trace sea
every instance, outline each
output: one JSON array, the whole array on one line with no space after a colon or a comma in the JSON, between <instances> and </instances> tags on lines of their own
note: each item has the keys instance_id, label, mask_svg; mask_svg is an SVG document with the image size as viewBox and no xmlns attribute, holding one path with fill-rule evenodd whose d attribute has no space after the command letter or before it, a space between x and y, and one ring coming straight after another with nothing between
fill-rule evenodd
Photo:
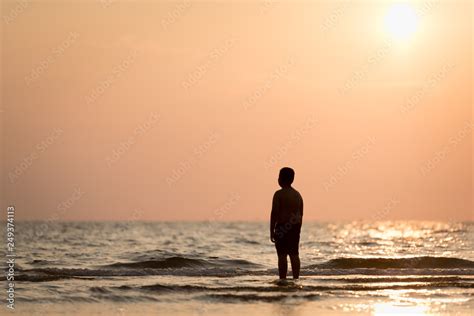
<instances>
[{"instance_id":1,"label":"sea","mask_svg":"<svg viewBox=\"0 0 474 316\"><path fill-rule=\"evenodd\" d=\"M381 221L377 222L305 222L302 228L300 246L301 276L298 281L291 281L291 267L289 263L289 280L283 283L278 280L277 258L274 246L269 237L269 223L263 222L17 222L15 230L15 311L1 305L0 312L30 315L278 315L474 315L474 222ZM2 305L7 305L5 290L3 291ZM8 267L3 259L5 272Z\"/></svg>"}]
</instances>

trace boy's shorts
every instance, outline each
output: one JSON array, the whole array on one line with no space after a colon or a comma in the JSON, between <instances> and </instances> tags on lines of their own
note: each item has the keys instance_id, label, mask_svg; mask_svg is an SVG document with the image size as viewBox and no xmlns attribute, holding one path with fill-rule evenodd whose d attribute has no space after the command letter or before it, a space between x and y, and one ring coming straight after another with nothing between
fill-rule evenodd
<instances>
[{"instance_id":1,"label":"boy's shorts","mask_svg":"<svg viewBox=\"0 0 474 316\"><path fill-rule=\"evenodd\" d=\"M285 255L299 255L299 243L301 227L301 223L294 224L292 223L277 224L275 228L275 245L278 256Z\"/></svg>"}]
</instances>

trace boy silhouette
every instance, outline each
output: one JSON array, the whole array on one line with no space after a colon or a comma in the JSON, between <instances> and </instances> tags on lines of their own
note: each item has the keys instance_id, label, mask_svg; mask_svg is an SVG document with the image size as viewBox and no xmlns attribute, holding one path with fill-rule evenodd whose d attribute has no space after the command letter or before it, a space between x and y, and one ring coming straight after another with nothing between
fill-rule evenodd
<instances>
[{"instance_id":1,"label":"boy silhouette","mask_svg":"<svg viewBox=\"0 0 474 316\"><path fill-rule=\"evenodd\" d=\"M275 192L273 198L270 223L270 240L275 243L278 259L279 275L280 279L286 279L287 273L287 256L290 255L293 279L298 279L300 270L299 247L300 231L301 231L303 212L303 200L299 192L290 185L293 183L295 173L293 169L285 167L280 170L278 182L282 189Z\"/></svg>"}]
</instances>

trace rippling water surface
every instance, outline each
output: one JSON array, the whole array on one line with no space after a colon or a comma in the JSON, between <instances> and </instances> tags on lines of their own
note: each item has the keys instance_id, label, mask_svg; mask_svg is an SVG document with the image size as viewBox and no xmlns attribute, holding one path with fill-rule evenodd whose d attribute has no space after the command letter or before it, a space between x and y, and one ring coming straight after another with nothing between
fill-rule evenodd
<instances>
[{"instance_id":1,"label":"rippling water surface","mask_svg":"<svg viewBox=\"0 0 474 316\"><path fill-rule=\"evenodd\" d=\"M35 304L60 306L66 304L120 303L123 312L128 304L144 303L163 308L173 306L177 311L188 303L194 315L206 315L215 305L224 304L229 312L232 307L253 304L282 304L296 306L303 304L317 304L328 312L383 314L470 314L474 306L474 223L410 222L393 222L303 223L300 251L302 269L300 282L277 283L276 255L273 245L269 240L268 223L175 223L52 223L24 222L17 224L17 304L28 306L33 313Z\"/></svg>"}]
</instances>

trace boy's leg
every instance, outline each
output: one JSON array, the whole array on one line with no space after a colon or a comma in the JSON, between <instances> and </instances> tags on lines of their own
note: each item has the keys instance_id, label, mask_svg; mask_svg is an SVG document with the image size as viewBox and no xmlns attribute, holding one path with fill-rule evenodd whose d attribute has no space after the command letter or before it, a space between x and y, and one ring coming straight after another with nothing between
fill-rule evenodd
<instances>
[{"instance_id":1,"label":"boy's leg","mask_svg":"<svg viewBox=\"0 0 474 316\"><path fill-rule=\"evenodd\" d=\"M286 254L284 255L278 255L278 261L279 275L280 279L286 279L287 273L287 256Z\"/></svg>"},{"instance_id":2,"label":"boy's leg","mask_svg":"<svg viewBox=\"0 0 474 316\"><path fill-rule=\"evenodd\" d=\"M300 262L299 255L297 254L295 255L290 255L292 270L293 279L297 279L299 278L300 270Z\"/></svg>"}]
</instances>

